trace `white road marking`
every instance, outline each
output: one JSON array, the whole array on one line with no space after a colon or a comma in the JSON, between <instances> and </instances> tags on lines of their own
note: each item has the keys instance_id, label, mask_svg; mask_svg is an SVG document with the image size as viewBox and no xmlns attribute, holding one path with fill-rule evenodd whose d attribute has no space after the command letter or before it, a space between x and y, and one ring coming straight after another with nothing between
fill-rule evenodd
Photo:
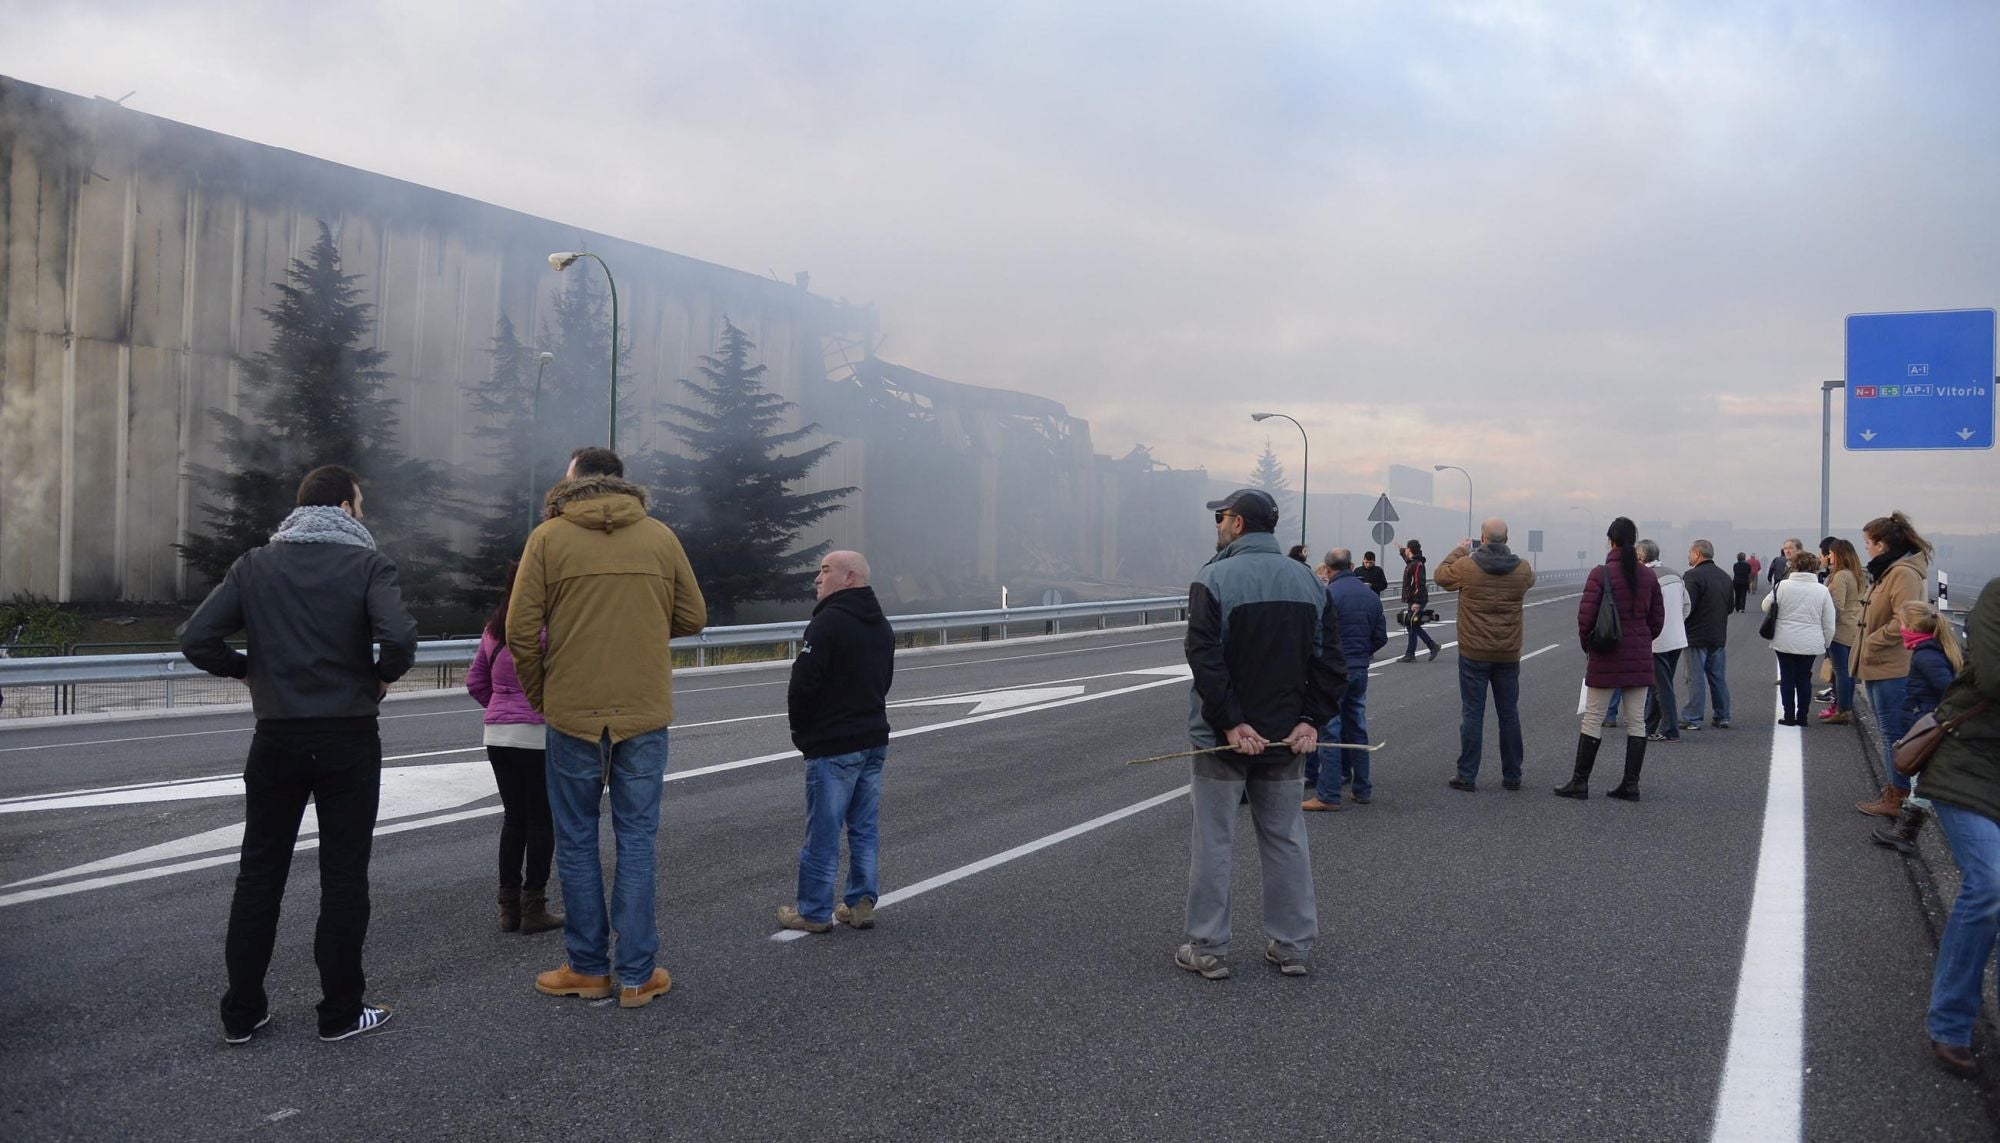
<instances>
[{"instance_id":1,"label":"white road marking","mask_svg":"<svg viewBox=\"0 0 2000 1143\"><path fill-rule=\"evenodd\" d=\"M1004 851L882 895L875 903L878 910L1047 848L1186 795L1191 787L1185 785L1176 789ZM810 935L796 930L782 930L771 935L773 941L786 942Z\"/></svg>"},{"instance_id":2,"label":"white road marking","mask_svg":"<svg viewBox=\"0 0 2000 1143\"><path fill-rule=\"evenodd\" d=\"M1522 656L1520 661L1524 662L1537 656L1558 648L1561 644L1551 644Z\"/></svg>"},{"instance_id":3,"label":"white road marking","mask_svg":"<svg viewBox=\"0 0 2000 1143\"><path fill-rule=\"evenodd\" d=\"M970 713L979 714L1041 703L1085 693L1086 689L1082 684L1051 687L1034 687L975 692L970 694L900 701L888 704L893 709L964 703L973 703Z\"/></svg>"},{"instance_id":4,"label":"white road marking","mask_svg":"<svg viewBox=\"0 0 2000 1143\"><path fill-rule=\"evenodd\" d=\"M1802 1133L1802 1103L1805 907L1806 892L1803 793L1803 745L1800 727L1774 726L1769 780L1756 877L1721 1087L1716 1104L1711 1140L1752 1143L1799 1140ZM1773 704L1782 718L1782 701Z\"/></svg>"}]
</instances>

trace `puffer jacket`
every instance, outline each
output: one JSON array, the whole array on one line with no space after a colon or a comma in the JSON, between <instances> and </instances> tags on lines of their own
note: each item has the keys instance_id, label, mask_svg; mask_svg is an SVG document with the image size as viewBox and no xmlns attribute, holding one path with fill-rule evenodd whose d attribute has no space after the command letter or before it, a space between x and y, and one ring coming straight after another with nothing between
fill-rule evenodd
<instances>
[{"instance_id":1,"label":"puffer jacket","mask_svg":"<svg viewBox=\"0 0 2000 1143\"><path fill-rule=\"evenodd\" d=\"M1968 620L1964 667L1947 688L1932 714L1941 723L1952 721L1983 702L1990 705L1947 734L1921 778L1923 795L2000 820L2000 576L1986 583Z\"/></svg>"},{"instance_id":2,"label":"puffer jacket","mask_svg":"<svg viewBox=\"0 0 2000 1143\"><path fill-rule=\"evenodd\" d=\"M1385 614L1380 599L1366 582L1352 571L1343 571L1335 574L1326 586L1328 600L1336 615L1343 658L1350 672L1359 670L1365 673L1374 654L1387 644L1388 639Z\"/></svg>"},{"instance_id":3,"label":"puffer jacket","mask_svg":"<svg viewBox=\"0 0 2000 1143\"><path fill-rule=\"evenodd\" d=\"M1836 627L1836 614L1831 595L1812 572L1793 572L1760 602L1762 612L1768 614L1776 607L1778 615L1771 644L1773 652L1817 656L1824 653L1833 638Z\"/></svg>"},{"instance_id":4,"label":"puffer jacket","mask_svg":"<svg viewBox=\"0 0 2000 1143\"><path fill-rule=\"evenodd\" d=\"M1826 585L1836 608L1836 626L1834 641L1852 648L1859 642L1862 611L1862 594L1858 574L1843 567L1827 579Z\"/></svg>"},{"instance_id":5,"label":"puffer jacket","mask_svg":"<svg viewBox=\"0 0 2000 1143\"><path fill-rule=\"evenodd\" d=\"M1906 683L1903 713L1905 726L1911 726L1920 717L1933 712L1955 677L1948 657L1934 636L1922 640L1911 651L1911 668Z\"/></svg>"},{"instance_id":6,"label":"puffer jacket","mask_svg":"<svg viewBox=\"0 0 2000 1143\"><path fill-rule=\"evenodd\" d=\"M1475 552L1462 543L1446 556L1435 575L1441 589L1458 592L1457 630L1460 656L1472 662L1519 662L1523 644L1523 599L1536 580L1533 568L1502 544L1484 544Z\"/></svg>"},{"instance_id":7,"label":"puffer jacket","mask_svg":"<svg viewBox=\"0 0 2000 1143\"><path fill-rule=\"evenodd\" d=\"M1664 569L1658 560L1645 565L1654 570L1662 594L1664 626L1654 640L1652 648L1656 654L1682 649L1689 645L1686 621L1690 612L1690 603L1687 588L1681 575Z\"/></svg>"},{"instance_id":8,"label":"puffer jacket","mask_svg":"<svg viewBox=\"0 0 2000 1143\"><path fill-rule=\"evenodd\" d=\"M543 724L543 719L532 707L521 687L507 646L489 630L482 633L481 642L467 671L465 681L468 693L484 708L483 723L489 725L516 724Z\"/></svg>"},{"instance_id":9,"label":"puffer jacket","mask_svg":"<svg viewBox=\"0 0 2000 1143\"><path fill-rule=\"evenodd\" d=\"M1637 583L1627 581L1618 550L1609 552L1605 563L1590 571L1578 609L1578 638L1587 651L1586 686L1593 688L1650 687L1655 679L1651 644L1664 626L1664 601L1655 574L1643 564L1637 565ZM1608 590L1621 622L1621 638L1616 649L1606 652L1588 651L1587 638L1597 614L1597 607Z\"/></svg>"},{"instance_id":10,"label":"puffer jacket","mask_svg":"<svg viewBox=\"0 0 2000 1143\"><path fill-rule=\"evenodd\" d=\"M592 476L557 483L547 496L547 519L532 532L523 550L508 616L507 643L525 695L552 728L568 736L594 742L607 730L614 743L670 725L673 715L669 638L698 633L706 624L706 605L682 545L667 526L646 514L646 490L616 477Z\"/></svg>"},{"instance_id":11,"label":"puffer jacket","mask_svg":"<svg viewBox=\"0 0 2000 1143\"><path fill-rule=\"evenodd\" d=\"M1855 678L1863 682L1900 678L1909 674L1909 652L1903 647L1897 610L1905 602L1925 599L1928 564L1923 554L1913 552L1898 559L1885 570L1864 596L1857 660L1852 669Z\"/></svg>"},{"instance_id":12,"label":"puffer jacket","mask_svg":"<svg viewBox=\"0 0 2000 1143\"><path fill-rule=\"evenodd\" d=\"M1192 672L1190 735L1198 744L1223 742L1227 730L1244 723L1272 742L1283 740L1299 723L1323 727L1338 711L1347 676L1337 618L1324 587L1305 565L1285 557L1270 532L1251 532L1238 537L1204 565L1190 587L1184 651ZM1207 758L1196 758L1195 772L1201 774ZM1277 761L1276 751L1264 757Z\"/></svg>"}]
</instances>

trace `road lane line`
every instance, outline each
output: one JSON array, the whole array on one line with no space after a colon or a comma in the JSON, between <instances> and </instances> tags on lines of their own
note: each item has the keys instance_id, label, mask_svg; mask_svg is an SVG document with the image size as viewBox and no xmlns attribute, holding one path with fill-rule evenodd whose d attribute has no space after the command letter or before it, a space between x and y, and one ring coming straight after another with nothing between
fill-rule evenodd
<instances>
[{"instance_id":1,"label":"road lane line","mask_svg":"<svg viewBox=\"0 0 2000 1143\"><path fill-rule=\"evenodd\" d=\"M1178 788L1046 836L882 895L875 903L878 910L1047 848L1186 795L1191 787L1184 785ZM796 930L782 930L771 935L771 941L786 942L810 935Z\"/></svg>"},{"instance_id":2,"label":"road lane line","mask_svg":"<svg viewBox=\"0 0 2000 1143\"><path fill-rule=\"evenodd\" d=\"M1799 1140L1802 1132L1802 1099L1805 909L1805 864L1802 737L1800 727L1774 726L1768 788L1756 877L1721 1087L1716 1104L1711 1140L1750 1143ZM1782 718L1782 699L1773 704Z\"/></svg>"},{"instance_id":3,"label":"road lane line","mask_svg":"<svg viewBox=\"0 0 2000 1143\"><path fill-rule=\"evenodd\" d=\"M1537 656L1547 652L1558 648L1561 644L1551 644L1538 649L1523 656L1519 661L1524 662Z\"/></svg>"}]
</instances>

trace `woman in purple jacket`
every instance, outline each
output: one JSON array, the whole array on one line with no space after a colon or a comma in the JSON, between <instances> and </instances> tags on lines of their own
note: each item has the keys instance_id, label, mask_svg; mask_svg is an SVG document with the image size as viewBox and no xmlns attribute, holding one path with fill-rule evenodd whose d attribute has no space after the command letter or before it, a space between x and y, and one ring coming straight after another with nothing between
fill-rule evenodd
<instances>
[{"instance_id":1,"label":"woman in purple jacket","mask_svg":"<svg viewBox=\"0 0 2000 1143\"><path fill-rule=\"evenodd\" d=\"M516 568L511 562L506 569L501 597L482 634L478 650L466 676L467 690L485 708L483 738L504 808L499 848L501 930L537 933L561 927L564 917L548 912L546 891L553 853L553 830L544 769L546 736L543 720L526 700L505 642L506 621Z\"/></svg>"},{"instance_id":2,"label":"woman in purple jacket","mask_svg":"<svg viewBox=\"0 0 2000 1143\"><path fill-rule=\"evenodd\" d=\"M1578 614L1578 635L1587 653L1586 698L1573 775L1569 783L1554 790L1555 795L1578 800L1588 798L1588 781L1599 747L1606 712L1614 690L1623 692L1622 705L1629 711L1642 710L1647 690L1655 682L1652 645L1665 623L1663 596L1654 572L1639 561L1636 550L1637 530L1633 521L1623 516L1614 519L1607 532L1608 552L1605 562L1588 575ZM1608 796L1624 800L1639 801L1638 784L1647 742L1642 719L1626 718L1627 740L1623 781ZM1600 605L1615 607L1620 623L1620 637L1615 649L1592 650L1589 639Z\"/></svg>"}]
</instances>

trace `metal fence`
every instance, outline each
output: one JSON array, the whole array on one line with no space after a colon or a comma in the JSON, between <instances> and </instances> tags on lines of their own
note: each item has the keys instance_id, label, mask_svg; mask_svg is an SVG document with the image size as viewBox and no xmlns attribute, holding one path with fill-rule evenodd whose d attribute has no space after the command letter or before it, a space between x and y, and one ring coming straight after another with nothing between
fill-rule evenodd
<instances>
[{"instance_id":1,"label":"metal fence","mask_svg":"<svg viewBox=\"0 0 2000 1143\"><path fill-rule=\"evenodd\" d=\"M172 644L127 644L25 645L0 649L0 719L168 708L241 702L248 697L242 682L210 676L186 660ZM1135 599L893 616L900 647L915 647L1140 625L1185 619L1185 595ZM790 659L808 623L802 620L711 628L697 635L671 641L677 667ZM391 688L393 692L458 687L480 641L475 637L420 641L414 668Z\"/></svg>"}]
</instances>

